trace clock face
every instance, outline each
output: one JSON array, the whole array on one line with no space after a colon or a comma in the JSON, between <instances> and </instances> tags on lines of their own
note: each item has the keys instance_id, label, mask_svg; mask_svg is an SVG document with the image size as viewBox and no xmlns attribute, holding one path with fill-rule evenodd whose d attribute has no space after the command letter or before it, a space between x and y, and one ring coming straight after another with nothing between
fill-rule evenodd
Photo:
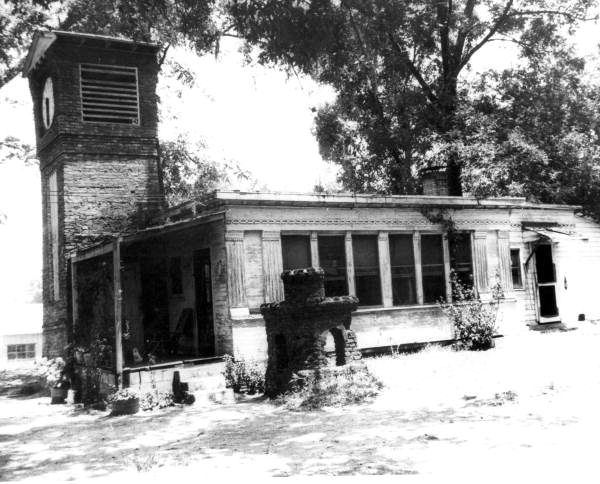
<instances>
[{"instance_id":1,"label":"clock face","mask_svg":"<svg viewBox=\"0 0 600 484\"><path fill-rule=\"evenodd\" d=\"M46 80L43 91L42 100L42 118L44 127L48 129L52 123L54 115L54 105L53 84L52 80L49 76Z\"/></svg>"}]
</instances>

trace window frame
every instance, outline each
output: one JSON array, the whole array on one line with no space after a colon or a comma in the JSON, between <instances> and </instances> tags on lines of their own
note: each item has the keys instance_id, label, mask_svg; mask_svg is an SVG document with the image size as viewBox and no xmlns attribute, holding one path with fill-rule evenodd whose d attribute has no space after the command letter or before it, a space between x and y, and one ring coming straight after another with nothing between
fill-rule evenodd
<instances>
[{"instance_id":1,"label":"window frame","mask_svg":"<svg viewBox=\"0 0 600 484\"><path fill-rule=\"evenodd\" d=\"M426 303L419 304L418 287L419 282L417 276L417 259L415 251L415 234L418 231L393 231L388 233L388 240L389 260L390 266L392 307L397 307L420 306ZM393 265L392 256L392 245L391 241L393 237L397 237L402 236L409 238L410 242L412 259L412 276L411 276L414 286L414 301L406 304L395 304L394 299L394 274L393 267L405 267L408 265L396 266ZM397 277L395 278L399 279L402 277Z\"/></svg>"},{"instance_id":2,"label":"window frame","mask_svg":"<svg viewBox=\"0 0 600 484\"><path fill-rule=\"evenodd\" d=\"M283 242L284 238L289 237L306 238L308 243L307 247L308 251L308 264L304 267L311 267L313 258L312 249L311 244L310 233L306 232L280 232L281 249L282 263L283 270L288 270L286 268L284 250L284 244Z\"/></svg>"},{"instance_id":3,"label":"window frame","mask_svg":"<svg viewBox=\"0 0 600 484\"><path fill-rule=\"evenodd\" d=\"M521 291L525 290L525 272L523 269L523 263L521 255L522 252L520 247L510 247L509 252L510 260L511 282L513 290ZM513 275L513 269L514 271L512 256L513 250L518 252L517 258L518 256L518 267L516 267L519 272L520 281L520 285L516 287Z\"/></svg>"},{"instance_id":4,"label":"window frame","mask_svg":"<svg viewBox=\"0 0 600 484\"><path fill-rule=\"evenodd\" d=\"M359 300L359 307L364 308L375 308L383 306L383 290L381 278L381 263L379 251L379 237L378 233L357 231L355 232L351 232L352 246L352 253L354 272L354 284L356 296ZM357 267L355 253L355 238L370 238L374 239L375 256L377 264L375 265L376 271L377 282L379 286L379 302L375 304L369 304L367 305L360 303L360 298L358 294L358 277L365 277L357 275ZM346 272L348 272L348 263L346 257Z\"/></svg>"},{"instance_id":5,"label":"window frame","mask_svg":"<svg viewBox=\"0 0 600 484\"><path fill-rule=\"evenodd\" d=\"M447 233L442 231L423 231L419 233L421 239L419 248L420 252L421 274L421 285L423 297L423 306L428 305L437 305L439 301L427 301L426 299L424 279L425 276L424 271L425 264L423 262L423 238L429 236L439 236L441 241L442 259L442 263L437 265L441 265L444 285L443 298L448 298L448 283L449 277L448 268L450 264L449 253L447 260L446 255L446 251L444 247L447 240ZM429 266L433 264L426 264Z\"/></svg>"},{"instance_id":6,"label":"window frame","mask_svg":"<svg viewBox=\"0 0 600 484\"><path fill-rule=\"evenodd\" d=\"M7 355L7 361L28 360L35 359L36 353L36 343L15 343L6 345Z\"/></svg>"}]
</instances>

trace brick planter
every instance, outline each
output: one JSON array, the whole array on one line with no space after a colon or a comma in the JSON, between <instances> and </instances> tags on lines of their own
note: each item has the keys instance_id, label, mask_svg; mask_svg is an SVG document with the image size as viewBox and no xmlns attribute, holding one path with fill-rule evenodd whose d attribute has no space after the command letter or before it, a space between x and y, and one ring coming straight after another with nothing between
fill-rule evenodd
<instances>
[{"instance_id":1,"label":"brick planter","mask_svg":"<svg viewBox=\"0 0 600 484\"><path fill-rule=\"evenodd\" d=\"M267 335L268 353L268 360L265 385L265 392L268 396L273 397L290 389L294 381L301 379L309 372L325 368L330 364L324 349L328 332L333 335L336 353L336 365L341 366L361 359L361 355L357 348L356 335L350 328L351 322L351 313L357 308L358 299L352 296L324 297L324 271L318 267L285 271L281 275L284 285L285 300L277 303L268 303L261 305L261 313L264 318Z\"/></svg>"}]
</instances>

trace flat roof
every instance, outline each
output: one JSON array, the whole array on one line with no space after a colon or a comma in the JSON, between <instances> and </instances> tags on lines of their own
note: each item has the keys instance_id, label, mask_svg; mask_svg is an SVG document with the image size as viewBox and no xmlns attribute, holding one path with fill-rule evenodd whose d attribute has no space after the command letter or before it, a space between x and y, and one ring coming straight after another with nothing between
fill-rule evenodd
<instances>
[{"instance_id":1,"label":"flat roof","mask_svg":"<svg viewBox=\"0 0 600 484\"><path fill-rule=\"evenodd\" d=\"M564 210L571 211L580 209L580 206L557 204L546 204L529 202L523 197L503 197L479 199L472 196L441 196L407 195L359 194L348 193L322 194L262 192L222 191L215 191L209 197L201 201L209 209L216 206L229 205L289 206L370 207L376 208L391 207L404 207L408 208L421 207L470 208L508 208ZM187 203L193 205L197 201L191 201Z\"/></svg>"}]
</instances>

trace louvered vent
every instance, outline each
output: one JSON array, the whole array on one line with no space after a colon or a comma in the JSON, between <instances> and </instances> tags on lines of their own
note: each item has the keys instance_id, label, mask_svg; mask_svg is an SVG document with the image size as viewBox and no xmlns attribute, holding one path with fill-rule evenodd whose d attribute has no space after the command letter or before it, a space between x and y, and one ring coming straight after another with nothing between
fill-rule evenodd
<instances>
[{"instance_id":1,"label":"louvered vent","mask_svg":"<svg viewBox=\"0 0 600 484\"><path fill-rule=\"evenodd\" d=\"M129 124L139 124L139 107L137 69L130 67L115 66L95 64L80 64L80 71L82 107L82 115L83 121Z\"/></svg>"}]
</instances>

